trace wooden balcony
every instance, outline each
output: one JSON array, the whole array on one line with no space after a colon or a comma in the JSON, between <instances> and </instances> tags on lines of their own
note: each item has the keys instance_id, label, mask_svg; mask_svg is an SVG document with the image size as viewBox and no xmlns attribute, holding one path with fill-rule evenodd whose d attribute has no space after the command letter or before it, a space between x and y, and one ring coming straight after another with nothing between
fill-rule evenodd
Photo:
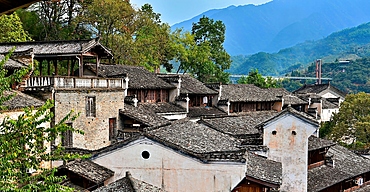
<instances>
[{"instance_id":1,"label":"wooden balcony","mask_svg":"<svg viewBox=\"0 0 370 192\"><path fill-rule=\"evenodd\" d=\"M127 89L128 84L128 79L118 78L108 78L86 77L78 77L56 76L34 76L36 77L31 77L26 80L23 87L26 89L43 88L49 88L54 87L52 88L72 89L93 88L97 88L120 89Z\"/></svg>"}]
</instances>

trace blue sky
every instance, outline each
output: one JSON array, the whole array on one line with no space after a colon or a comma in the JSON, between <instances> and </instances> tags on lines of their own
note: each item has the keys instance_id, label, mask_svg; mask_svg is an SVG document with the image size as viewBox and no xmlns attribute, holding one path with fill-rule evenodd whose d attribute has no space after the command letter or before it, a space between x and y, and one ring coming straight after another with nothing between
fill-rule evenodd
<instances>
[{"instance_id":1,"label":"blue sky","mask_svg":"<svg viewBox=\"0 0 370 192\"><path fill-rule=\"evenodd\" d=\"M253 4L257 5L266 3L272 0L129 0L135 7L139 7L146 3L151 4L155 12L161 14L161 18L162 22L170 23L168 24L172 25L178 23L182 21L187 20L208 10L212 9L216 9L223 8L233 5L242 5Z\"/></svg>"}]
</instances>

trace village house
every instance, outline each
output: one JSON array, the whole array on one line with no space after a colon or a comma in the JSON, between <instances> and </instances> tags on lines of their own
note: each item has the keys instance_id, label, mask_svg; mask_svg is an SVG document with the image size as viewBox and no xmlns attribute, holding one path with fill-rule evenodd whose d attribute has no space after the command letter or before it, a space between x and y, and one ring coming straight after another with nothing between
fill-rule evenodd
<instances>
[{"instance_id":1,"label":"village house","mask_svg":"<svg viewBox=\"0 0 370 192\"><path fill-rule=\"evenodd\" d=\"M179 88L177 95L175 100L177 104L187 109L187 116L193 120L199 120L200 117L209 116L219 116L226 115L226 113L216 107L217 102L216 97L217 99L218 92L214 90L209 88L201 82L188 74L158 74L157 76L169 83L174 85Z\"/></svg>"},{"instance_id":2,"label":"village house","mask_svg":"<svg viewBox=\"0 0 370 192\"><path fill-rule=\"evenodd\" d=\"M333 114L339 112L340 103L344 101L346 94L330 84L317 84L309 85L305 84L305 85L298 89L292 92L300 98L308 102L308 108L307 112L316 117L322 122L330 121Z\"/></svg>"},{"instance_id":3,"label":"village house","mask_svg":"<svg viewBox=\"0 0 370 192\"><path fill-rule=\"evenodd\" d=\"M119 111L124 108L125 91L128 85L128 78L101 78L96 74L84 73L86 66L85 61L96 61L93 67L97 68L100 64L101 59L108 59L113 57L109 50L99 43L98 39L90 40L61 41L37 42L0 43L0 53L5 54L15 47L15 53L25 52L32 49L32 59L28 66L31 66L31 72L17 88L27 94L30 94L43 100L50 99L54 100L54 107L52 111L55 115L55 120L51 122L51 126L60 121L72 110L81 114L76 122L66 122L71 126L84 132L84 135L78 134L73 134L69 131L64 134L64 139L55 141L55 145L61 142L65 147L74 147L88 149L97 149L109 145L113 142L117 131L120 127L122 123L119 117ZM61 65L65 65L66 71L60 71ZM34 61L38 61L38 66L34 66ZM75 77L74 75L74 69L78 69Z\"/></svg>"},{"instance_id":4,"label":"village house","mask_svg":"<svg viewBox=\"0 0 370 192\"><path fill-rule=\"evenodd\" d=\"M304 101L286 90L282 88L260 88L254 85L250 84L208 84L207 86L217 91L219 95L215 99L214 103L217 103L218 108L222 109L224 111L229 114L234 113L241 113L255 111L265 111L274 110L279 112L289 106L294 108L299 111L307 111L308 102Z\"/></svg>"}]
</instances>

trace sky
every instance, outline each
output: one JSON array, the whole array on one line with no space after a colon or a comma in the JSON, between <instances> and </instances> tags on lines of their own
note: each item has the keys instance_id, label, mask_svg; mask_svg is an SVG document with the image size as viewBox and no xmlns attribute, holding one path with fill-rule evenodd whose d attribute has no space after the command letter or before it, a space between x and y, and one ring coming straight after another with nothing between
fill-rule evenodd
<instances>
[{"instance_id":1,"label":"sky","mask_svg":"<svg viewBox=\"0 0 370 192\"><path fill-rule=\"evenodd\" d=\"M250 4L261 5L272 0L130 0L131 4L138 8L147 3L151 4L155 12L161 14L161 18L162 22L168 23L171 25L190 19L202 13L211 9L217 9L224 8L228 7L232 5L245 5Z\"/></svg>"}]
</instances>

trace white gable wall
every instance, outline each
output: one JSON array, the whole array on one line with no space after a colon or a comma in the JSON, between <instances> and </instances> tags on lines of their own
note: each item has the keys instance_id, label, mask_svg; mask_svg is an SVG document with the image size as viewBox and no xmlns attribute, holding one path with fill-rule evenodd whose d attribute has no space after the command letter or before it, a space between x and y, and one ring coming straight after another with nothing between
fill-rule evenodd
<instances>
[{"instance_id":1,"label":"white gable wall","mask_svg":"<svg viewBox=\"0 0 370 192\"><path fill-rule=\"evenodd\" d=\"M282 180L281 191L307 191L307 176L308 154L308 137L316 131L317 127L291 114L285 114L268 123L264 128L264 144L269 148L268 155L268 159L274 160L282 163ZM273 131L277 131L275 135L273 135ZM295 130L296 135L292 134Z\"/></svg>"},{"instance_id":2,"label":"white gable wall","mask_svg":"<svg viewBox=\"0 0 370 192\"><path fill-rule=\"evenodd\" d=\"M204 163L197 159L185 155L151 140L147 139L141 139L115 151L97 157L92 160L96 163L113 170L116 174L109 181L109 183L124 177L126 171L130 171L133 177L162 188L169 192L174 191L183 192L194 191L230 191L245 177L245 163L233 163L229 162L219 163ZM142 151L150 152L150 156L147 160L142 157Z\"/></svg>"},{"instance_id":3,"label":"white gable wall","mask_svg":"<svg viewBox=\"0 0 370 192\"><path fill-rule=\"evenodd\" d=\"M339 108L333 108L331 109L322 109L321 120L322 121L324 122L332 120L331 119L331 118L334 114L339 112Z\"/></svg>"}]
</instances>

